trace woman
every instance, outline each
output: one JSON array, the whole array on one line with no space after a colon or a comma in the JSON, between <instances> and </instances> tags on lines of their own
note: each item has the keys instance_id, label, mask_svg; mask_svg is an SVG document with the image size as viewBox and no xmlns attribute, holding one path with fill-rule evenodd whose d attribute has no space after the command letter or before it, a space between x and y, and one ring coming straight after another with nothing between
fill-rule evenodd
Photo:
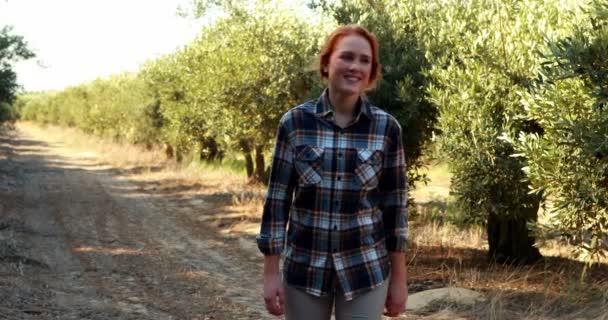
<instances>
[{"instance_id":1,"label":"woman","mask_svg":"<svg viewBox=\"0 0 608 320\"><path fill-rule=\"evenodd\" d=\"M271 169L269 188L264 207L260 233L257 237L257 244L264 257L264 298L267 310L274 315L286 314L286 320L311 319L330 319L334 303L336 319L380 319L384 307L386 316L396 316L404 310L407 297L405 251L407 246L406 187L407 183L400 125L392 116L371 104L366 98L364 92L374 87L380 76L379 51L376 37L361 26L341 26L330 35L319 57L319 73L328 85L319 98L295 107L284 114L280 121ZM279 259L284 250L285 254L282 276L279 271Z\"/></svg>"}]
</instances>

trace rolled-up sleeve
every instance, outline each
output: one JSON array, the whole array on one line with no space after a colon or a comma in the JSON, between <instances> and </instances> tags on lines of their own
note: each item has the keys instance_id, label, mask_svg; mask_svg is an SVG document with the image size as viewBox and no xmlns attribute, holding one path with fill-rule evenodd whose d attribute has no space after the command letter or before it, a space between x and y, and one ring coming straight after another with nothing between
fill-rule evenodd
<instances>
[{"instance_id":1,"label":"rolled-up sleeve","mask_svg":"<svg viewBox=\"0 0 608 320\"><path fill-rule=\"evenodd\" d=\"M284 249L286 236L285 235L286 227L289 217L289 212L292 200L296 174L294 172L293 160L294 156L294 150L289 138L289 114L285 114L281 119L277 133L277 137L271 165L268 190L264 203L260 231L256 238L257 244L260 251L265 255L272 255L281 254Z\"/></svg>"},{"instance_id":2,"label":"rolled-up sleeve","mask_svg":"<svg viewBox=\"0 0 608 320\"><path fill-rule=\"evenodd\" d=\"M384 160L384 164L382 176L379 185L379 189L382 194L381 208L385 233L387 250L391 252L405 252L408 246L407 237L408 224L407 219L407 179L405 158L402 137L402 129L397 120L393 119L389 123L387 130L389 141Z\"/></svg>"}]
</instances>

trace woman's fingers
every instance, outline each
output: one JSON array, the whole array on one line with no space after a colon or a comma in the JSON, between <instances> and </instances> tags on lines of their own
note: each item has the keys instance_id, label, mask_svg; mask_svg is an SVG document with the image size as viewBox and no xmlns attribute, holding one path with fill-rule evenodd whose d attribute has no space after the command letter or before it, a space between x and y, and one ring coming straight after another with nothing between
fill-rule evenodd
<instances>
[{"instance_id":1,"label":"woman's fingers","mask_svg":"<svg viewBox=\"0 0 608 320\"><path fill-rule=\"evenodd\" d=\"M274 315L278 315L277 316L282 314L279 306L277 302L277 301L276 297L272 298L265 298L264 301L265 299L266 308L270 314Z\"/></svg>"},{"instance_id":2,"label":"woman's fingers","mask_svg":"<svg viewBox=\"0 0 608 320\"><path fill-rule=\"evenodd\" d=\"M392 313L392 309L391 304L392 306L392 301L391 297L390 290L389 291L386 298L385 303L385 310L383 314L386 316L391 316L390 313Z\"/></svg>"},{"instance_id":3,"label":"woman's fingers","mask_svg":"<svg viewBox=\"0 0 608 320\"><path fill-rule=\"evenodd\" d=\"M264 297L266 308L270 314L274 315L279 316L284 314L285 294L283 288L280 287L273 291L269 295Z\"/></svg>"},{"instance_id":4,"label":"woman's fingers","mask_svg":"<svg viewBox=\"0 0 608 320\"><path fill-rule=\"evenodd\" d=\"M263 295L266 308L270 314L278 316L284 314L285 294L283 285L280 278L277 274L272 275L264 276L264 284Z\"/></svg>"},{"instance_id":5,"label":"woman's fingers","mask_svg":"<svg viewBox=\"0 0 608 320\"><path fill-rule=\"evenodd\" d=\"M384 313L385 316L394 317L398 316L402 311L399 306L392 303L386 306L386 310Z\"/></svg>"},{"instance_id":6,"label":"woman's fingers","mask_svg":"<svg viewBox=\"0 0 608 320\"><path fill-rule=\"evenodd\" d=\"M283 287L281 285L278 290L278 305L280 314L283 314L285 309L284 307L285 305L285 291Z\"/></svg>"},{"instance_id":7,"label":"woman's fingers","mask_svg":"<svg viewBox=\"0 0 608 320\"><path fill-rule=\"evenodd\" d=\"M389 290L389 294L387 296L385 304L385 310L384 315L390 317L396 317L400 315L401 313L405 311L405 301L406 300L400 299L404 301L397 301L393 299L392 300L392 296Z\"/></svg>"},{"instance_id":8,"label":"woman's fingers","mask_svg":"<svg viewBox=\"0 0 608 320\"><path fill-rule=\"evenodd\" d=\"M277 291L277 295L279 302L279 303L281 306L284 305L285 301L285 291L283 287L279 287Z\"/></svg>"}]
</instances>

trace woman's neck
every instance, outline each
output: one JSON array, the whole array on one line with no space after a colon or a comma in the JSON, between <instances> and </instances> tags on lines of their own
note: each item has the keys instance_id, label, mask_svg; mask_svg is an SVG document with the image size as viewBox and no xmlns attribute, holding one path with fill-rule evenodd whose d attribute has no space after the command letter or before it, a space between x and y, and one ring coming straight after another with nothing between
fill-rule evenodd
<instances>
[{"instance_id":1,"label":"woman's neck","mask_svg":"<svg viewBox=\"0 0 608 320\"><path fill-rule=\"evenodd\" d=\"M354 111L359 95L347 95L343 94L336 90L329 89L329 98L330 102L333 107L335 112L342 115L354 116Z\"/></svg>"}]
</instances>

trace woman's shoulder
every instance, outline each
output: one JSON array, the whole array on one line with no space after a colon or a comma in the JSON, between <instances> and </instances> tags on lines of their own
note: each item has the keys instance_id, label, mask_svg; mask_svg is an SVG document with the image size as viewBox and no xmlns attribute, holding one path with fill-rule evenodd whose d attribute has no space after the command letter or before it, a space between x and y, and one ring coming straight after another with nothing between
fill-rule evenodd
<instances>
[{"instance_id":1,"label":"woman's shoulder","mask_svg":"<svg viewBox=\"0 0 608 320\"><path fill-rule=\"evenodd\" d=\"M317 105L319 98L314 98L316 99L311 99L300 104L290 109L288 112L290 112L293 114L308 113L315 113Z\"/></svg>"},{"instance_id":2,"label":"woman's shoulder","mask_svg":"<svg viewBox=\"0 0 608 320\"><path fill-rule=\"evenodd\" d=\"M391 114L387 111L375 105L371 104L368 106L370 107L370 111L374 120L383 123L390 128L392 127L396 128L401 129L401 126L399 122L396 117Z\"/></svg>"},{"instance_id":3,"label":"woman's shoulder","mask_svg":"<svg viewBox=\"0 0 608 320\"><path fill-rule=\"evenodd\" d=\"M280 120L280 124L287 124L292 121L296 118L301 117L299 118L309 115L314 115L316 110L316 104L318 99L311 99L293 107L286 111L282 116Z\"/></svg>"}]
</instances>

